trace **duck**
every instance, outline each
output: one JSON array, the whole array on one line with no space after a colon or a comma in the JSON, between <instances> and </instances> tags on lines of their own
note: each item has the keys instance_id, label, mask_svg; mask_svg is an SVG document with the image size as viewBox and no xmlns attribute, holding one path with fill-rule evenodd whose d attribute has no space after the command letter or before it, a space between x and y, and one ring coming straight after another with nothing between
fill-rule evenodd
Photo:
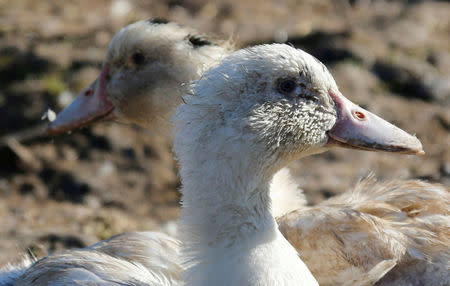
<instances>
[{"instance_id":1,"label":"duck","mask_svg":"<svg viewBox=\"0 0 450 286\"><path fill-rule=\"evenodd\" d=\"M180 175L182 179L182 207L179 224L182 244L181 259L185 261L182 279L187 285L319 285L302 259L302 249L295 248L283 234L270 210L270 182L277 171L295 161L307 156L323 152L333 147L342 147L375 151L385 151L412 154L423 154L423 149L419 140L351 102L342 95L333 78L324 65L309 54L286 45L275 44L258 46L238 51L224 59L219 66L208 71L194 84L193 95L186 98L186 104L179 106L174 119L176 131L174 150L180 166ZM368 277L382 269L384 274L395 265L394 261L386 261L374 267ZM305 219L295 221L303 226L305 232L314 231L316 221ZM375 283L377 278L367 277L367 283ZM332 276L336 274L323 269L324 275ZM310 251L314 254L327 244ZM314 239L304 243L314 245ZM331 222L324 219L323 224Z\"/></svg>"},{"instance_id":2,"label":"duck","mask_svg":"<svg viewBox=\"0 0 450 286\"><path fill-rule=\"evenodd\" d=\"M99 76L86 88L78 94L70 105L66 107L50 125L47 131L49 135L56 135L106 119L134 123L143 127L155 129L159 124L163 124L165 128L176 106L182 103L183 84L199 78L205 70L216 64L224 57L230 53L233 47L231 42L219 40L211 36L202 34L195 30L161 18L150 18L152 19L138 21L122 28L119 32L115 34L108 46Z\"/></svg>"},{"instance_id":3,"label":"duck","mask_svg":"<svg viewBox=\"0 0 450 286\"><path fill-rule=\"evenodd\" d=\"M372 275L375 270L381 273L385 272L396 263L392 261L394 260L388 260L387 263L384 261L380 263L370 271L367 275ZM117 246L121 246L122 249L127 248L123 245L126 245L126 235L122 235L118 237L104 242L102 243L108 245L106 244L110 243ZM289 179L289 173L284 173L279 171L279 172L275 174L275 177L279 174L283 174L282 175L285 179ZM278 219L278 223L280 223L280 229L286 229L281 227L283 222L283 220ZM118 239L120 238L121 243L119 244L115 243L111 243ZM131 233L130 236L135 236L140 237L138 233ZM141 122L150 122L147 120L141 120ZM132 251L133 247L130 247L130 251ZM359 285L357 284L347 284L350 285ZM384 269L380 269L380 266L384 267L382 268ZM295 238L292 238L293 241L295 241ZM331 285L338 285L336 284L328 284ZM353 281L351 280L344 280L347 281ZM279 180L283 182L285 181L283 180ZM283 233L285 235L286 235L284 231ZM289 217L292 218L292 215ZM275 178L273 179L275 182ZM44 261L44 265L45 263L45 259ZM145 236L141 237L144 238ZM364 268L367 268L367 264L366 267ZM367 281L367 278L363 278L366 279ZM288 237L291 238L291 236ZM133 241L132 238L131 241ZM99 248L96 249L99 250ZM92 251L92 249L89 250ZM360 188L363 189L365 188ZM363 193L365 192L360 192ZM369 265L370 267L370 262ZM322 286L322 281L321 284ZM359 284L362 285L364 284Z\"/></svg>"}]
</instances>

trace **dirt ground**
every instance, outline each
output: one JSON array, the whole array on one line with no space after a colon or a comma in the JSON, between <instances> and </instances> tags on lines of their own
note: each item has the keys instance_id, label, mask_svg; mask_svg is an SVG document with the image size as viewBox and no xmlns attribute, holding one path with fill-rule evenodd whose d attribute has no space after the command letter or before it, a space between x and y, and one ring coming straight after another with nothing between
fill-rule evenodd
<instances>
[{"instance_id":1,"label":"dirt ground","mask_svg":"<svg viewBox=\"0 0 450 286\"><path fill-rule=\"evenodd\" d=\"M9 261L17 261L22 254L40 256L68 247L82 247L120 232L135 230L171 230L167 222L176 219L179 207L179 183L168 139L134 126L106 123L52 138L43 135L42 114L49 108L59 111L81 90L96 77L109 40L122 26L140 19L162 17L234 40L242 46L279 41L286 41L313 54L329 67L342 91L348 98L419 137L424 145L426 155L421 157L343 150L335 150L294 163L291 170L312 204L349 189L362 177L372 172L379 180L417 178L450 185L450 3L443 1L415 1L341 0L225 1L183 0L155 1L134 0L66 1L0 0L0 266Z\"/></svg>"}]
</instances>

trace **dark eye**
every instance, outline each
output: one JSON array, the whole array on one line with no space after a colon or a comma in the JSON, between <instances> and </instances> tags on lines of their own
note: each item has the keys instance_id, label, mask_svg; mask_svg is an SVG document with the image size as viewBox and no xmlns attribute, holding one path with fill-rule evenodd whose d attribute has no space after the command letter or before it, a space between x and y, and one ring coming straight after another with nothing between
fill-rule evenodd
<instances>
[{"instance_id":1,"label":"dark eye","mask_svg":"<svg viewBox=\"0 0 450 286\"><path fill-rule=\"evenodd\" d=\"M144 63L145 62L145 58L144 54L140 52L137 52L133 54L131 60L132 58L133 63L136 65L140 65Z\"/></svg>"},{"instance_id":2,"label":"dark eye","mask_svg":"<svg viewBox=\"0 0 450 286\"><path fill-rule=\"evenodd\" d=\"M208 46L212 45L212 42L205 37L206 36L196 35L188 35L187 38L190 44L195 48L201 47L204 46Z\"/></svg>"},{"instance_id":3,"label":"dark eye","mask_svg":"<svg viewBox=\"0 0 450 286\"><path fill-rule=\"evenodd\" d=\"M279 83L278 88L281 93L292 93L296 88L296 84L294 80L283 80Z\"/></svg>"}]
</instances>

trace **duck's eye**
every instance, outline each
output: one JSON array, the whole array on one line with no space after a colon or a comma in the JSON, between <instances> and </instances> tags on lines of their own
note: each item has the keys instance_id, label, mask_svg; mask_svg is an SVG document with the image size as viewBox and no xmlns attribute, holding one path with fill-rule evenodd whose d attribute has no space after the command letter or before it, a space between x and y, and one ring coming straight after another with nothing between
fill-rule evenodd
<instances>
[{"instance_id":1,"label":"duck's eye","mask_svg":"<svg viewBox=\"0 0 450 286\"><path fill-rule=\"evenodd\" d=\"M208 46L212 45L212 42L205 37L206 36L198 35L188 35L187 38L189 42L194 48L198 48L204 46Z\"/></svg>"},{"instance_id":2,"label":"duck's eye","mask_svg":"<svg viewBox=\"0 0 450 286\"><path fill-rule=\"evenodd\" d=\"M137 52L133 54L131 58L132 60L135 65L141 65L145 62L145 58L144 54L140 52Z\"/></svg>"},{"instance_id":3,"label":"duck's eye","mask_svg":"<svg viewBox=\"0 0 450 286\"><path fill-rule=\"evenodd\" d=\"M296 88L296 84L294 80L288 79L290 80L283 80L279 83L278 88L281 93L288 93L288 94L293 92Z\"/></svg>"}]
</instances>

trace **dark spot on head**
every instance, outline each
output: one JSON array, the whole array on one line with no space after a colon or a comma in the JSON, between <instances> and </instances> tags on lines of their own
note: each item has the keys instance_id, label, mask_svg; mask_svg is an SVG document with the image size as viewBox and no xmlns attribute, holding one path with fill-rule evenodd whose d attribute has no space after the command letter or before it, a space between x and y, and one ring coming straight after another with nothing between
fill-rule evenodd
<instances>
[{"instance_id":1,"label":"dark spot on head","mask_svg":"<svg viewBox=\"0 0 450 286\"><path fill-rule=\"evenodd\" d=\"M170 22L169 20L162 18L152 18L147 20L147 22L150 24L166 24Z\"/></svg>"},{"instance_id":2,"label":"dark spot on head","mask_svg":"<svg viewBox=\"0 0 450 286\"><path fill-rule=\"evenodd\" d=\"M140 52L137 52L132 55L132 60L135 65L140 65L144 63L145 61L145 56L144 54Z\"/></svg>"},{"instance_id":3,"label":"dark spot on head","mask_svg":"<svg viewBox=\"0 0 450 286\"><path fill-rule=\"evenodd\" d=\"M213 45L211 41L206 38L205 36L197 35L188 35L187 38L190 43L191 44L196 48L200 47L205 46Z\"/></svg>"},{"instance_id":4,"label":"dark spot on head","mask_svg":"<svg viewBox=\"0 0 450 286\"><path fill-rule=\"evenodd\" d=\"M284 80L280 80L278 84L278 91L284 94L289 94L293 92L296 88L296 83L294 80L290 79L282 79Z\"/></svg>"}]
</instances>

